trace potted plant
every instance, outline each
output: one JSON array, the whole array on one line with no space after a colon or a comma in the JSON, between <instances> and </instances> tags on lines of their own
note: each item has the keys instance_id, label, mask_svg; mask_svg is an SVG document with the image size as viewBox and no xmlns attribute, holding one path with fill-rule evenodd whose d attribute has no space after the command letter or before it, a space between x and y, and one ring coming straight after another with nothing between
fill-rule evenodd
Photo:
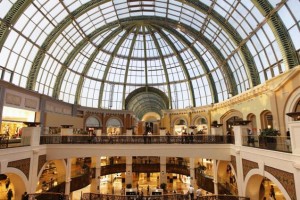
<instances>
[{"instance_id":1,"label":"potted plant","mask_svg":"<svg viewBox=\"0 0 300 200\"><path fill-rule=\"evenodd\" d=\"M276 136L278 136L279 135L278 130L276 130L271 128L267 128L263 130L259 136L259 141L260 147L270 149L276 149L277 141Z\"/></svg>"}]
</instances>

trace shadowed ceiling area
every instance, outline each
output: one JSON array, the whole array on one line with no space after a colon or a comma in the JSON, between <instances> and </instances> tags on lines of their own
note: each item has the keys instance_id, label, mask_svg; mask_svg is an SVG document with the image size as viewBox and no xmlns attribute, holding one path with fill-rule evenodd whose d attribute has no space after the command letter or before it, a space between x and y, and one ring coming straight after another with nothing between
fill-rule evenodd
<instances>
[{"instance_id":1,"label":"shadowed ceiling area","mask_svg":"<svg viewBox=\"0 0 300 200\"><path fill-rule=\"evenodd\" d=\"M72 104L96 108L133 110L140 119L146 112L154 112L161 115L161 109L178 109L203 106L224 101L258 85L298 65L299 61L300 37L299 18L300 2L295 0L249 0L241 1L207 0L203 1L189 0L74 0L67 1L55 0L34 0L30 1L20 0L2 0L0 4L0 76L2 80ZM154 87L156 92L147 90ZM147 88L138 93L139 88ZM133 98L127 98L131 94L135 94Z\"/></svg>"}]
</instances>

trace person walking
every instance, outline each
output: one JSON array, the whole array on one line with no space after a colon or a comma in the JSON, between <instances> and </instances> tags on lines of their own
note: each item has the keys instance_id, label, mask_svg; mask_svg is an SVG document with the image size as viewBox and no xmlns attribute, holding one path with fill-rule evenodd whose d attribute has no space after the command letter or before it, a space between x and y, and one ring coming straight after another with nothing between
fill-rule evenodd
<instances>
[{"instance_id":1,"label":"person walking","mask_svg":"<svg viewBox=\"0 0 300 200\"><path fill-rule=\"evenodd\" d=\"M190 197L191 200L194 200L194 188L191 184L188 190Z\"/></svg>"},{"instance_id":2,"label":"person walking","mask_svg":"<svg viewBox=\"0 0 300 200\"><path fill-rule=\"evenodd\" d=\"M271 185L270 192L270 196L273 197L274 200L276 200L275 193L275 191L273 185Z\"/></svg>"}]
</instances>

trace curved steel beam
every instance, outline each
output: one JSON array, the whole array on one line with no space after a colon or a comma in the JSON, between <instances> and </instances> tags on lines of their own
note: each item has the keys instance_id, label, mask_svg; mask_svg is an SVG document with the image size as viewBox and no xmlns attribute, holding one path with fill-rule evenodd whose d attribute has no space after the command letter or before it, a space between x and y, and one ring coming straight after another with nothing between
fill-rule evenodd
<instances>
[{"instance_id":1,"label":"curved steel beam","mask_svg":"<svg viewBox=\"0 0 300 200\"><path fill-rule=\"evenodd\" d=\"M212 54L216 59L220 63L224 62L224 58L219 50L215 47L213 43L204 36L198 33L198 32L187 26L181 25L182 28L183 26L183 32L186 32L190 34L202 43L205 47L209 49ZM58 94L63 78L64 75L68 66L80 51L83 47L90 40L83 40L77 45L69 55L67 58L63 68L60 71L55 86L55 92L57 98ZM106 26L100 28L96 30L88 36L91 38L91 39L108 30L110 25L106 25ZM175 26L177 25L176 21L173 21L170 20L166 21L159 21L157 22L161 22L156 24L162 25L162 23L167 26L168 30L170 31L173 29L169 27L171 26ZM125 101L125 95L128 71L129 66L130 62L127 62L125 73L124 87L123 98ZM131 44L130 53L129 51L128 59L130 60L132 53L133 48L137 35L137 33L136 33ZM121 21L121 25L128 26L132 21L130 17L129 19L129 23L126 19ZM222 67L226 69L227 68L230 72L230 68L226 64ZM112 26L114 27L118 25L120 25L119 24L112 22ZM233 95L237 94L237 90L232 90ZM232 73L228 72L229 76L229 77L233 77L233 76ZM231 82L235 82L234 78L232 78ZM143 20L143 18L139 18L136 20ZM123 101L123 109L125 105ZM120 31L120 28L116 29ZM110 35L114 35L112 32ZM160 51L159 47L158 50ZM94 56L91 57L94 58Z\"/></svg>"},{"instance_id":2,"label":"curved steel beam","mask_svg":"<svg viewBox=\"0 0 300 200\"><path fill-rule=\"evenodd\" d=\"M287 30L284 24L281 19L277 13L277 9L276 11L269 2L270 1L262 0L252 0L253 4L259 9L262 14L262 15L267 17L268 18L267 22L273 32L277 42L278 42L279 48L281 52L283 60L285 66L292 68L299 65L299 62L296 50L288 31ZM285 2L286 4L286 0L280 2L281 5L277 5L277 7L282 6ZM271 13L274 12L273 14Z\"/></svg>"},{"instance_id":3,"label":"curved steel beam","mask_svg":"<svg viewBox=\"0 0 300 200\"><path fill-rule=\"evenodd\" d=\"M144 104L148 102L155 102L155 104L151 104L151 106L158 107L160 107L162 109L166 109L166 106L163 101L161 97L156 95L157 94L144 92L144 94L140 94L138 95L132 100L128 103L128 110L134 110L135 107L141 104Z\"/></svg>"},{"instance_id":4,"label":"curved steel beam","mask_svg":"<svg viewBox=\"0 0 300 200\"><path fill-rule=\"evenodd\" d=\"M46 53L54 42L55 42L55 40L69 24L71 24L74 19L77 18L91 9L99 5L110 1L108 0L91 0L78 8L71 13L58 24L57 25L51 32L45 40L41 46L41 48L36 55L29 73L29 76L27 82L26 88L31 90L35 90L34 89L39 71L40 67L42 63ZM116 24L116 22L113 23Z\"/></svg>"},{"instance_id":5,"label":"curved steel beam","mask_svg":"<svg viewBox=\"0 0 300 200\"><path fill-rule=\"evenodd\" d=\"M138 33L139 29L139 25L138 27L137 25L135 33L133 37L129 51L128 57L128 61L126 65L125 73L124 78L124 86L122 98L122 103L123 105L122 104L123 109L126 109L126 104L125 99L126 91L127 81L128 73L130 62L129 62L132 56L133 49Z\"/></svg>"},{"instance_id":6,"label":"curved steel beam","mask_svg":"<svg viewBox=\"0 0 300 200\"><path fill-rule=\"evenodd\" d=\"M85 76L93 62L99 52L99 50L103 48L110 40L111 39L115 37L121 32L124 30L120 27L119 27L110 34L106 39L102 41L91 55L81 73L80 79L79 79L75 95L75 104L77 104L80 96L84 79Z\"/></svg>"},{"instance_id":7,"label":"curved steel beam","mask_svg":"<svg viewBox=\"0 0 300 200\"><path fill-rule=\"evenodd\" d=\"M250 74L250 78L252 87L260 84L260 80L256 65L253 57L249 49L245 43L243 43L243 39L233 26L222 16L216 11L212 9L208 6L200 1L190 0L178 0L192 7L201 12L206 14L209 17L216 23L228 34L231 39L240 49L240 53L242 60L243 60L246 67L244 68L247 70L248 76L248 78Z\"/></svg>"},{"instance_id":8,"label":"curved steel beam","mask_svg":"<svg viewBox=\"0 0 300 200\"><path fill-rule=\"evenodd\" d=\"M0 52L10 32L10 28L9 27L17 21L22 14L25 9L32 3L32 1L24 0L17 0L13 5L9 11L4 18L3 20L6 23L0 22Z\"/></svg>"},{"instance_id":9,"label":"curved steel beam","mask_svg":"<svg viewBox=\"0 0 300 200\"><path fill-rule=\"evenodd\" d=\"M118 42L111 55L109 61L108 61L103 75L102 82L100 89L99 95L98 106L100 109L102 106L103 99L102 101L104 90L104 86L108 73L108 72L113 61L117 52L124 41L132 31L134 27L134 25L132 28L131 26L121 38ZM108 43L111 40L107 40ZM87 66L88 68L91 66Z\"/></svg>"},{"instance_id":10,"label":"curved steel beam","mask_svg":"<svg viewBox=\"0 0 300 200\"><path fill-rule=\"evenodd\" d=\"M162 91L157 88L151 87L145 88L147 87L141 87L136 89L129 94L128 95L125 100L126 110L128 107L128 105L131 100L136 96L142 93L146 93L145 92L157 95L160 99L161 98L164 104L164 106L166 110L169 106L168 96Z\"/></svg>"},{"instance_id":11,"label":"curved steel beam","mask_svg":"<svg viewBox=\"0 0 300 200\"><path fill-rule=\"evenodd\" d=\"M168 26L164 26L163 28L174 35L177 39L183 43L188 47L189 47L191 51L202 67L202 68L206 74L204 75L207 77L208 83L209 84L212 96L214 98L212 102L217 103L215 102L219 102L218 99L218 93L216 89L212 75L210 72L209 68L204 60L200 54L191 42L190 42L184 37L175 29L171 28ZM229 83L227 86L228 88L232 88L236 87L236 84L234 80L234 82L229 79L228 82ZM225 77L228 77L228 74L230 73L232 74L231 70L229 68L229 73L228 71L225 71Z\"/></svg>"},{"instance_id":12,"label":"curved steel beam","mask_svg":"<svg viewBox=\"0 0 300 200\"><path fill-rule=\"evenodd\" d=\"M191 106L195 107L195 97L193 88L190 76L186 66L180 54L173 43L172 42L164 32L158 29L154 28L159 35L164 39L173 51L176 56L177 59L186 77L187 82L189 90L190 96L190 100Z\"/></svg>"},{"instance_id":13,"label":"curved steel beam","mask_svg":"<svg viewBox=\"0 0 300 200\"><path fill-rule=\"evenodd\" d=\"M162 52L156 37L155 37L153 32L148 26L148 29L153 40L157 50L160 56L160 58L162 62L164 72L166 79L167 87L168 91L168 95L169 107L171 107L167 109L172 109L173 105L172 107L172 100L170 84L168 83L170 83L169 79L169 75L167 71L166 62L165 64L165 59Z\"/></svg>"},{"instance_id":14,"label":"curved steel beam","mask_svg":"<svg viewBox=\"0 0 300 200\"><path fill-rule=\"evenodd\" d=\"M110 1L107 0L92 0L84 4L75 10L66 17L62 22L58 24L55 28L49 35L44 42L41 50L37 54L34 61L30 72L30 76L28 77L27 88L29 89L33 89L35 84L36 78L38 74L41 63L44 57L45 52L49 49L51 45L62 31L63 31L66 26L70 24L73 20L89 10L99 5ZM226 32L230 33L232 32L231 36L239 36L235 29L228 24L224 18L214 11L210 11L209 13L213 20L216 20L221 27L223 27ZM198 1L197 2L189 0L184 2L202 12L206 13L209 11L209 7ZM256 76L254 72L255 64L253 60L250 71L253 71L251 79L254 79L253 76L259 77L257 72ZM247 58L250 54L243 56ZM242 54L243 52L243 46L242 48ZM252 85L257 85L256 83ZM247 65L247 62L244 63ZM246 49L247 51L247 46Z\"/></svg>"},{"instance_id":15,"label":"curved steel beam","mask_svg":"<svg viewBox=\"0 0 300 200\"><path fill-rule=\"evenodd\" d=\"M53 92L53 96L54 98L58 98L59 96L60 89L63 79L64 76L69 66L72 62L80 51L91 41L96 38L103 33L117 26L117 24L116 23L113 27L111 26L106 26L108 25L102 26L102 27L95 30L87 36L87 38L79 42L73 49L69 54L63 64L57 76L54 86ZM119 29L121 29L120 26ZM112 33L111 33L112 35L114 34Z\"/></svg>"}]
</instances>

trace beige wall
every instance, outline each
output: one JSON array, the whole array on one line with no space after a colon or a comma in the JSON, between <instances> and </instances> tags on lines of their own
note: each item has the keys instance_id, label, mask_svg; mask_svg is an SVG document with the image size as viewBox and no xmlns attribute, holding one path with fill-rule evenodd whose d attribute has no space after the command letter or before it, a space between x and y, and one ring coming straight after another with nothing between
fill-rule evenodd
<instances>
[{"instance_id":1,"label":"beige wall","mask_svg":"<svg viewBox=\"0 0 300 200\"><path fill-rule=\"evenodd\" d=\"M73 125L73 128L83 128L84 123L82 118L66 115L54 113L45 113L45 127L59 127L62 125Z\"/></svg>"}]
</instances>

